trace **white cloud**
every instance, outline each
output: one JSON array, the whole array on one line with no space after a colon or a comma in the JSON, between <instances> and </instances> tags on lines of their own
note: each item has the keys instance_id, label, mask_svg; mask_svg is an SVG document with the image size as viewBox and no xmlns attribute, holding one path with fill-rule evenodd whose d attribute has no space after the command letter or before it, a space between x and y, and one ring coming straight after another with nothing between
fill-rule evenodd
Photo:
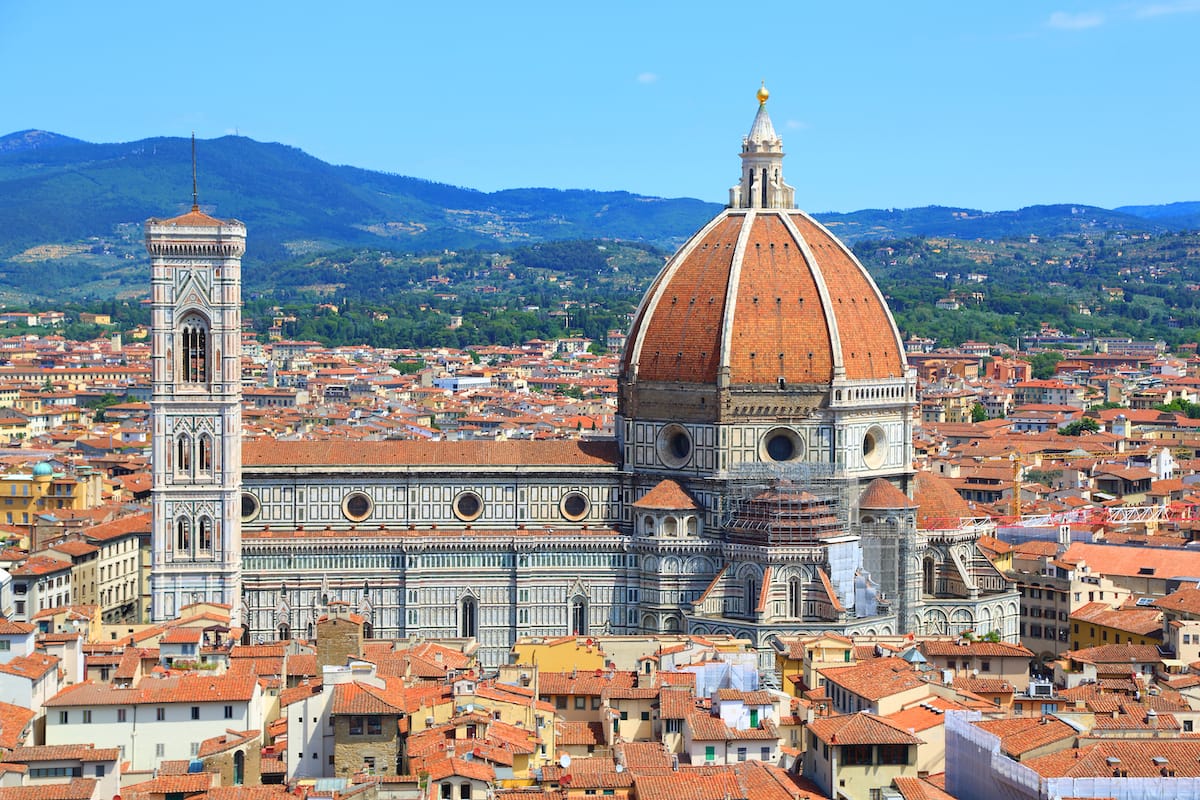
<instances>
[{"instance_id":1,"label":"white cloud","mask_svg":"<svg viewBox=\"0 0 1200 800\"><path fill-rule=\"evenodd\" d=\"M1178 0L1174 2L1154 3L1137 7L1134 11L1134 16L1138 18L1151 18L1176 14L1200 12L1200 0Z\"/></svg>"},{"instance_id":2,"label":"white cloud","mask_svg":"<svg viewBox=\"0 0 1200 800\"><path fill-rule=\"evenodd\" d=\"M1105 21L1105 15L1100 12L1081 12L1075 13L1056 11L1051 14L1047 22L1048 27L1061 30L1080 30L1101 26Z\"/></svg>"},{"instance_id":3,"label":"white cloud","mask_svg":"<svg viewBox=\"0 0 1200 800\"><path fill-rule=\"evenodd\" d=\"M785 122L785 127L791 130L805 130L810 127L809 123L799 120L790 119Z\"/></svg>"},{"instance_id":4,"label":"white cloud","mask_svg":"<svg viewBox=\"0 0 1200 800\"><path fill-rule=\"evenodd\" d=\"M658 74L651 72L641 72L636 78L636 82L644 84L651 84L657 82L659 78Z\"/></svg>"}]
</instances>

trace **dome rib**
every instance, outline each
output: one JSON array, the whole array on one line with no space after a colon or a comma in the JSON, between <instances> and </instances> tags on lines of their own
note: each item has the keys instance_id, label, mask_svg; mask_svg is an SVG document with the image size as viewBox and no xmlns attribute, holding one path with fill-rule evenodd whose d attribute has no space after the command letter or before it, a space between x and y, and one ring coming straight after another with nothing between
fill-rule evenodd
<instances>
[{"instance_id":1,"label":"dome rib","mask_svg":"<svg viewBox=\"0 0 1200 800\"><path fill-rule=\"evenodd\" d=\"M837 339L844 376L850 379L900 378L907 372L907 361L898 328L882 294L866 269L843 242L804 211L794 211L788 217L801 237L815 252L819 251L818 262L822 276L837 282L830 288L830 298L836 298Z\"/></svg>"},{"instance_id":2,"label":"dome rib","mask_svg":"<svg viewBox=\"0 0 1200 800\"><path fill-rule=\"evenodd\" d=\"M745 215L734 250L729 279L726 289L724 318L721 333L719 356L719 379L722 385L728 385L731 375L730 353L737 307L737 296L746 247L755 212L749 210Z\"/></svg>"}]
</instances>

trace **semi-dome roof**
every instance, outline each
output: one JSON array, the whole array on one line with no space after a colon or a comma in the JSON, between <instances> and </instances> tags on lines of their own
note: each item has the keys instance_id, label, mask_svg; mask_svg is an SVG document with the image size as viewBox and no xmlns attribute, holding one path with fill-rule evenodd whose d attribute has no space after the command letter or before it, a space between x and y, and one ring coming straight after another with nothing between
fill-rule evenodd
<instances>
[{"instance_id":1,"label":"semi-dome roof","mask_svg":"<svg viewBox=\"0 0 1200 800\"><path fill-rule=\"evenodd\" d=\"M721 389L747 387L828 387L834 380L902 379L908 371L902 341L882 294L853 252L809 215L794 208L794 190L782 180L782 148L765 110L765 91L749 135L742 140L743 179L731 192L730 206L692 237L663 268L644 297L628 336L620 373L626 383L702 384Z\"/></svg>"}]
</instances>

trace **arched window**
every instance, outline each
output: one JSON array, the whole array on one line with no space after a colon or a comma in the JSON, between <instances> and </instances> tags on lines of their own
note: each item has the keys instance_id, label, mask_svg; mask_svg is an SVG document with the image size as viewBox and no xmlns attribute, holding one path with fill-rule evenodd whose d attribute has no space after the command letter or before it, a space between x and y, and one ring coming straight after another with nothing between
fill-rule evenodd
<instances>
[{"instance_id":1,"label":"arched window","mask_svg":"<svg viewBox=\"0 0 1200 800\"><path fill-rule=\"evenodd\" d=\"M176 441L176 473L184 475L190 474L191 470L192 440L188 434L184 433L179 436Z\"/></svg>"},{"instance_id":2,"label":"arched window","mask_svg":"<svg viewBox=\"0 0 1200 800\"><path fill-rule=\"evenodd\" d=\"M176 551L181 554L186 554L190 553L192 544L192 531L191 520L186 517L179 517L176 522Z\"/></svg>"},{"instance_id":3,"label":"arched window","mask_svg":"<svg viewBox=\"0 0 1200 800\"><path fill-rule=\"evenodd\" d=\"M207 516L202 516L199 521L197 543L197 550L206 553L210 553L213 548L213 522L211 518Z\"/></svg>"},{"instance_id":4,"label":"arched window","mask_svg":"<svg viewBox=\"0 0 1200 800\"><path fill-rule=\"evenodd\" d=\"M213 440L211 435L204 433L199 438L198 467L198 471L202 473L211 473L213 468Z\"/></svg>"},{"instance_id":5,"label":"arched window","mask_svg":"<svg viewBox=\"0 0 1200 800\"><path fill-rule=\"evenodd\" d=\"M209 333L207 321L198 314L190 314L183 319L179 329L180 377L181 383L206 384L209 380Z\"/></svg>"},{"instance_id":6,"label":"arched window","mask_svg":"<svg viewBox=\"0 0 1200 800\"><path fill-rule=\"evenodd\" d=\"M291 638L291 630L289 624L284 623L277 626L277 637L279 641L289 641Z\"/></svg>"},{"instance_id":7,"label":"arched window","mask_svg":"<svg viewBox=\"0 0 1200 800\"><path fill-rule=\"evenodd\" d=\"M799 619L803 617L803 608L802 583L800 577L791 577L788 582L788 617Z\"/></svg>"},{"instance_id":8,"label":"arched window","mask_svg":"<svg viewBox=\"0 0 1200 800\"><path fill-rule=\"evenodd\" d=\"M753 614L758 604L759 588L759 583L755 577L752 576L746 579L746 612L749 616Z\"/></svg>"},{"instance_id":9,"label":"arched window","mask_svg":"<svg viewBox=\"0 0 1200 800\"><path fill-rule=\"evenodd\" d=\"M678 529L678 523L675 517L668 516L664 518L663 525L663 535L666 536L673 537L677 535Z\"/></svg>"},{"instance_id":10,"label":"arched window","mask_svg":"<svg viewBox=\"0 0 1200 800\"><path fill-rule=\"evenodd\" d=\"M459 619L459 633L460 637L465 638L476 637L478 634L478 605L476 600L471 597L466 597L460 602Z\"/></svg>"},{"instance_id":11,"label":"arched window","mask_svg":"<svg viewBox=\"0 0 1200 800\"><path fill-rule=\"evenodd\" d=\"M588 605L585 597L577 597L572 600L571 609L571 635L579 636L588 634Z\"/></svg>"},{"instance_id":12,"label":"arched window","mask_svg":"<svg viewBox=\"0 0 1200 800\"><path fill-rule=\"evenodd\" d=\"M647 515L642 518L642 530L643 534L650 535L654 534L654 517Z\"/></svg>"},{"instance_id":13,"label":"arched window","mask_svg":"<svg viewBox=\"0 0 1200 800\"><path fill-rule=\"evenodd\" d=\"M923 589L925 594L931 596L936 593L936 585L935 578L936 572L934 560L930 557L926 557L923 561Z\"/></svg>"}]
</instances>

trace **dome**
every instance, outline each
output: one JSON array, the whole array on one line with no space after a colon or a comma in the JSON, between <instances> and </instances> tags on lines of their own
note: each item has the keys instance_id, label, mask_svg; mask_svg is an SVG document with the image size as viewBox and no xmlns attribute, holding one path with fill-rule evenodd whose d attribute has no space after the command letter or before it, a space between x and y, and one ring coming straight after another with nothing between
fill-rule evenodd
<instances>
[{"instance_id":1,"label":"dome","mask_svg":"<svg viewBox=\"0 0 1200 800\"><path fill-rule=\"evenodd\" d=\"M893 510L915 508L918 504L910 499L890 482L882 478L877 478L870 483L859 498L859 509L878 510Z\"/></svg>"},{"instance_id":2,"label":"dome","mask_svg":"<svg viewBox=\"0 0 1200 800\"><path fill-rule=\"evenodd\" d=\"M813 394L811 405L821 405L833 381L904 379L908 369L900 335L880 290L850 249L808 214L793 208L794 190L782 181L782 144L775 136L763 101L742 149L743 179L731 192L731 205L697 233L669 260L645 294L628 336L620 372L625 383L705 387L728 390L768 388Z\"/></svg>"},{"instance_id":3,"label":"dome","mask_svg":"<svg viewBox=\"0 0 1200 800\"><path fill-rule=\"evenodd\" d=\"M47 462L39 462L32 468L32 476L36 478L41 477L53 477L53 466Z\"/></svg>"},{"instance_id":4,"label":"dome","mask_svg":"<svg viewBox=\"0 0 1200 800\"><path fill-rule=\"evenodd\" d=\"M917 474L914 482L913 499L918 505L918 529L940 529L950 527L957 527L958 519L974 515L967 503L948 481L930 472L921 471Z\"/></svg>"}]
</instances>

